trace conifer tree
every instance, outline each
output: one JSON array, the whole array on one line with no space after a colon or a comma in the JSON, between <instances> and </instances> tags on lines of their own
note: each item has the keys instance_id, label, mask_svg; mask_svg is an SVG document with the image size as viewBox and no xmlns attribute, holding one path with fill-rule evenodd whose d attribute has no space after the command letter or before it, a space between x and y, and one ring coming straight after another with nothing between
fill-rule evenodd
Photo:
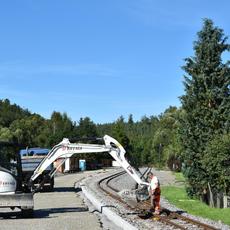
<instances>
[{"instance_id":1,"label":"conifer tree","mask_svg":"<svg viewBox=\"0 0 230 230\"><path fill-rule=\"evenodd\" d=\"M206 146L215 135L229 132L230 128L230 91L229 85L230 83L230 74L229 61L223 63L222 58L222 54L230 50L230 46L227 42L227 38L224 34L222 29L215 27L211 19L205 19L202 30L197 33L198 37L197 41L194 42L194 48L195 56L184 59L186 63L183 68L187 75L184 77L185 95L181 96L182 107L185 112L181 131L182 135L184 151L185 175L187 176L189 185L188 191L193 195L201 196L203 192L207 189L207 185L210 179L207 172L206 166L203 160Z\"/></svg>"}]
</instances>

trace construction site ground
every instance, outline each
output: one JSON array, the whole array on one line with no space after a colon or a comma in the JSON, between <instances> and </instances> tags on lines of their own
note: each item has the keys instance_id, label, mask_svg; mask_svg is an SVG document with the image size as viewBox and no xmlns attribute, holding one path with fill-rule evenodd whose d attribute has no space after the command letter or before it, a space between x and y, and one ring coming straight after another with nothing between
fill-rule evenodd
<instances>
[{"instance_id":1,"label":"construction site ground","mask_svg":"<svg viewBox=\"0 0 230 230\"><path fill-rule=\"evenodd\" d=\"M34 218L25 219L21 217L20 209L12 211L9 209L0 209L0 216L1 230L43 230L55 230L60 229L60 230L93 229L97 230L102 229L102 227L98 216L88 211L88 208L83 199L75 188L74 186L76 182L92 174L97 173L94 171L89 172L79 173L60 176L55 178L55 188L53 192L44 192L35 194L34 199Z\"/></svg>"}]
</instances>

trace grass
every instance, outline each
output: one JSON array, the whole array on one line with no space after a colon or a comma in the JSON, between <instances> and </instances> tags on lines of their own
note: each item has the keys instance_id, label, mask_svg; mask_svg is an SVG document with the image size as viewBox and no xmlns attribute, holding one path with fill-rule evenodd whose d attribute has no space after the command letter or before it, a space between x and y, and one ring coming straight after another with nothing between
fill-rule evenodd
<instances>
[{"instance_id":1,"label":"grass","mask_svg":"<svg viewBox=\"0 0 230 230\"><path fill-rule=\"evenodd\" d=\"M182 173L183 172L175 172L173 173L177 182L185 182L185 179Z\"/></svg>"},{"instance_id":2,"label":"grass","mask_svg":"<svg viewBox=\"0 0 230 230\"><path fill-rule=\"evenodd\" d=\"M189 198L186 193L185 188L184 186L180 187L170 186L163 186L161 187L162 193L162 195L171 203L175 205L179 208L191 214L214 220L215 221L220 221L228 225L230 225L230 208L220 209L216 208L212 208L198 200ZM177 176L180 177L180 175Z\"/></svg>"}]
</instances>

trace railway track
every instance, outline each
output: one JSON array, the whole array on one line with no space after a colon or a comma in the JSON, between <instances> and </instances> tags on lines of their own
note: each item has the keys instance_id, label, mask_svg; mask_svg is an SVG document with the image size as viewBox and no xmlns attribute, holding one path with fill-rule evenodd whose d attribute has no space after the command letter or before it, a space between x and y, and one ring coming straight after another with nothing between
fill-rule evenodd
<instances>
[{"instance_id":1,"label":"railway track","mask_svg":"<svg viewBox=\"0 0 230 230\"><path fill-rule=\"evenodd\" d=\"M136 202L132 201L132 204L121 198L118 194L120 192L118 189L111 185L114 179L124 175L127 172L123 171L106 177L101 179L98 183L98 187L108 196L109 196L123 204L125 207L134 213L139 217L143 219L150 219L153 221L157 221L162 223L167 226L170 226L175 229L206 230L216 230L218 229L214 227L206 224L185 216L180 212L171 211L163 207L161 209L161 214L158 216L154 216L150 211L149 213L150 207L150 202L149 200L142 202ZM142 175L142 178L149 170L148 168Z\"/></svg>"},{"instance_id":2,"label":"railway track","mask_svg":"<svg viewBox=\"0 0 230 230\"><path fill-rule=\"evenodd\" d=\"M99 189L103 191L103 192L116 200L117 200L123 204L127 206L126 202L117 194L120 191L115 188L109 185L109 182L114 179L125 174L127 172L123 171L103 178L100 180L99 180L97 185Z\"/></svg>"}]
</instances>

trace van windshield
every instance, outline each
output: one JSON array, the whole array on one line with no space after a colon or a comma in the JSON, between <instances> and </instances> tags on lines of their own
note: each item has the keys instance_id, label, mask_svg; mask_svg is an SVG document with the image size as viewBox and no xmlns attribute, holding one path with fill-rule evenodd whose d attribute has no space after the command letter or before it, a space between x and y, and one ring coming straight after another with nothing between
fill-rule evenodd
<instances>
[{"instance_id":1,"label":"van windshield","mask_svg":"<svg viewBox=\"0 0 230 230\"><path fill-rule=\"evenodd\" d=\"M48 154L49 150L50 149L36 148L31 148L27 149L24 149L20 150L20 153L22 161L22 171L25 172L34 171L36 168L45 157ZM51 171L53 167L53 164L52 164L45 170Z\"/></svg>"}]
</instances>

